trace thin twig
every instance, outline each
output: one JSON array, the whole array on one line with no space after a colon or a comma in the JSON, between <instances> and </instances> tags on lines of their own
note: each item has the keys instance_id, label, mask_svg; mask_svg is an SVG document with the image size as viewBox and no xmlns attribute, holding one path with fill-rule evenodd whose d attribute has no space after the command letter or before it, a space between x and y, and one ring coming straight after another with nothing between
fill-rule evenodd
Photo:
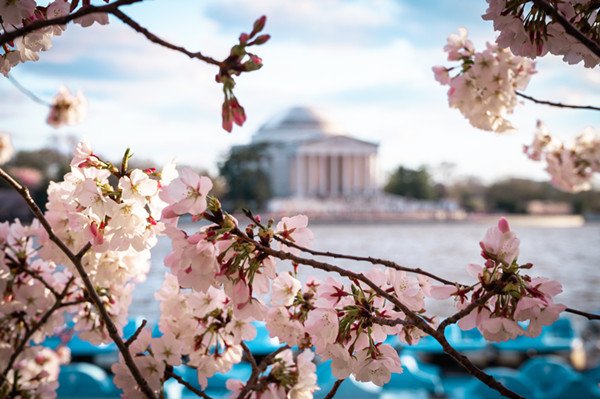
<instances>
[{"instance_id":1,"label":"thin twig","mask_svg":"<svg viewBox=\"0 0 600 399\"><path fill-rule=\"evenodd\" d=\"M474 309L482 305L498 293L494 289L486 292L483 296L479 298L475 301L470 303L469 305L458 312L442 321L438 327L438 331L443 332L446 326L456 323L457 321L471 313Z\"/></svg>"},{"instance_id":2,"label":"thin twig","mask_svg":"<svg viewBox=\"0 0 600 399\"><path fill-rule=\"evenodd\" d=\"M516 91L516 95L531 101L538 104L548 105L556 107L566 108L577 109L591 110L600 111L600 107L590 106L585 106L565 104L557 102L546 101L544 100L539 100L530 96L524 94L520 92Z\"/></svg>"},{"instance_id":3,"label":"thin twig","mask_svg":"<svg viewBox=\"0 0 600 399\"><path fill-rule=\"evenodd\" d=\"M258 371L258 366L254 357L250 349L244 341L241 341L241 344L242 348L252 367L252 371Z\"/></svg>"},{"instance_id":4,"label":"thin twig","mask_svg":"<svg viewBox=\"0 0 600 399\"><path fill-rule=\"evenodd\" d=\"M336 381L331 389L324 399L332 399L335 395L336 394L338 389L340 386L345 380L346 379L338 379L340 380L336 380Z\"/></svg>"},{"instance_id":5,"label":"thin twig","mask_svg":"<svg viewBox=\"0 0 600 399\"><path fill-rule=\"evenodd\" d=\"M110 13L120 6L134 4L144 0L118 0L114 2L103 6L94 6L92 5L83 7L74 13L59 17L45 20L36 20L22 27L5 33L0 36L0 45L9 44L15 39L23 36L36 30L50 26L57 25L64 25L78 18L94 13Z\"/></svg>"},{"instance_id":6,"label":"thin twig","mask_svg":"<svg viewBox=\"0 0 600 399\"><path fill-rule=\"evenodd\" d=\"M568 308L564 311L585 317L590 320L600 320L600 315L586 312L571 308Z\"/></svg>"},{"instance_id":7,"label":"thin twig","mask_svg":"<svg viewBox=\"0 0 600 399\"><path fill-rule=\"evenodd\" d=\"M202 391L196 388L192 385L186 381L180 376L176 374L172 371L171 370L168 374L167 372L167 377L172 377L182 385L186 387L189 390L197 395L197 396L202 397L206 399L212 399L212 398Z\"/></svg>"},{"instance_id":8,"label":"thin twig","mask_svg":"<svg viewBox=\"0 0 600 399\"><path fill-rule=\"evenodd\" d=\"M38 20L15 30L0 35L0 45L8 44L18 37L20 37L39 29L49 26L66 24L76 19L92 13L108 13L113 15L119 19L124 23L143 35L152 42L162 46L182 53L191 58L195 58L220 67L222 63L199 52L191 52L183 47L174 45L158 37L129 17L121 11L118 7L144 1L142 0L119 0L103 6L88 6L80 8L77 12L60 17L46 20Z\"/></svg>"},{"instance_id":9,"label":"thin twig","mask_svg":"<svg viewBox=\"0 0 600 399\"><path fill-rule=\"evenodd\" d=\"M182 53L191 58L199 59L207 63L219 66L221 66L221 62L218 61L199 52L192 53L183 47L174 45L158 37L140 25L121 11L115 8L109 12L114 15L124 23L132 28L137 32L142 34L150 41L165 47Z\"/></svg>"},{"instance_id":10,"label":"thin twig","mask_svg":"<svg viewBox=\"0 0 600 399\"><path fill-rule=\"evenodd\" d=\"M468 358L461 354L452 347L445 338L443 334L435 329L406 306L396 297L391 295L382 289L363 274L350 271L328 263L300 257L284 251L280 251L267 247L256 241L250 238L238 228L236 227L231 230L231 233L252 244L260 251L268 255L284 260L289 260L298 264L306 265L323 271L336 273L341 276L356 280L361 281L367 285L379 296L389 301L400 309L414 325L429 335L433 336L442 346L444 350L472 375L490 387L507 397L517 399L523 399L521 396L510 390L491 376L485 373L471 362ZM217 223L224 221L222 214L212 215L205 214L204 216L207 220ZM241 394L237 399L244 399Z\"/></svg>"},{"instance_id":11,"label":"thin twig","mask_svg":"<svg viewBox=\"0 0 600 399\"><path fill-rule=\"evenodd\" d=\"M34 101L38 103L47 107L51 107L52 105L51 103L42 99L22 85L21 85L19 81L15 79L13 75L9 73L8 75L7 73L8 80L19 90L24 94Z\"/></svg>"},{"instance_id":12,"label":"thin twig","mask_svg":"<svg viewBox=\"0 0 600 399\"><path fill-rule=\"evenodd\" d=\"M143 329L146 325L147 324L147 320L145 319L143 319L141 324L136 330L132 336L125 342L125 346L128 347L135 341Z\"/></svg>"},{"instance_id":13,"label":"thin twig","mask_svg":"<svg viewBox=\"0 0 600 399\"><path fill-rule=\"evenodd\" d=\"M102 320L105 324L110 337L116 345L123 356L124 361L141 390L148 399L155 399L156 397L148 383L141 374L128 349L121 338L116 327L98 294L79 258L70 250L62 240L58 237L40 209L33 200L28 189L20 184L9 175L0 167L0 177L9 183L25 201L34 215L36 216L46 231L50 240L66 255L73 264L82 280L85 286L88 295L100 314Z\"/></svg>"},{"instance_id":14,"label":"thin twig","mask_svg":"<svg viewBox=\"0 0 600 399\"><path fill-rule=\"evenodd\" d=\"M291 348L287 345L284 345L268 355L264 357L259 365L258 365L256 370L253 370L251 375L237 397L237 399L244 399L247 394L256 384L261 373L265 371L270 364L272 364L276 356L281 352L285 350Z\"/></svg>"},{"instance_id":15,"label":"thin twig","mask_svg":"<svg viewBox=\"0 0 600 399\"><path fill-rule=\"evenodd\" d=\"M532 0L535 5L549 16L550 16L552 20L559 24L565 29L566 33L573 37L590 50L595 55L600 58L600 45L592 40L579 30L579 29L569 22L569 20L547 1L543 0Z\"/></svg>"},{"instance_id":16,"label":"thin twig","mask_svg":"<svg viewBox=\"0 0 600 399\"><path fill-rule=\"evenodd\" d=\"M368 263L382 265L396 270L415 273L423 275L447 285L463 287L467 287L466 285L450 281L419 268L412 268L400 265L392 261L370 257L355 256L325 251L325 252L313 250L305 247L300 246L293 242L284 239L276 235L275 234L274 239L290 247L292 247L315 256L321 256L334 258L368 262ZM242 211L253 223L262 228L264 227L254 216L249 210L245 209Z\"/></svg>"}]
</instances>

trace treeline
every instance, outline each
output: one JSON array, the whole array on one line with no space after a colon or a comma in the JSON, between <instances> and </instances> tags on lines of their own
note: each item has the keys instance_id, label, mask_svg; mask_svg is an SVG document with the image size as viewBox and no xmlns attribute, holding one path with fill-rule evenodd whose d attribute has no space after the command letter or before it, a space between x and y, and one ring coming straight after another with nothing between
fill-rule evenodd
<instances>
[{"instance_id":1,"label":"treeline","mask_svg":"<svg viewBox=\"0 0 600 399\"><path fill-rule=\"evenodd\" d=\"M478 177L468 177L449 184L435 181L425 166L415 169L399 166L389 177L384 187L384 191L395 194L417 199L432 200L450 199L458 202L466 211L475 212L527 213L531 211L533 202L544 204L549 207L553 205L558 209L568 209L570 213L578 214L593 213L600 213L600 191L596 190L573 194L560 191L555 188L548 182L541 182L519 178L509 178L486 185Z\"/></svg>"}]
</instances>

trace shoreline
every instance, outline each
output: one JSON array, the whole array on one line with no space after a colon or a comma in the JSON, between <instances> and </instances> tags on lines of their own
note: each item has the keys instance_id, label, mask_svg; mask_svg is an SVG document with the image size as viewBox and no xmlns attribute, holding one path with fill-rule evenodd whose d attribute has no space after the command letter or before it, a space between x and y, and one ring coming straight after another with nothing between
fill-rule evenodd
<instances>
[{"instance_id":1,"label":"shoreline","mask_svg":"<svg viewBox=\"0 0 600 399\"><path fill-rule=\"evenodd\" d=\"M409 214L403 213L375 213L353 214L330 214L305 212L309 219L309 224L316 225L323 225L327 224L338 225L379 224L463 224L467 223L491 225L496 223L500 217L505 217L512 226L525 226L570 228L581 227L589 223L598 222L594 220L588 220L582 215L539 215L517 214L467 214L457 215L422 213ZM279 213L258 213L264 222L271 218L277 221L286 216L293 216L293 214ZM244 214L233 214L239 221L248 220Z\"/></svg>"}]
</instances>

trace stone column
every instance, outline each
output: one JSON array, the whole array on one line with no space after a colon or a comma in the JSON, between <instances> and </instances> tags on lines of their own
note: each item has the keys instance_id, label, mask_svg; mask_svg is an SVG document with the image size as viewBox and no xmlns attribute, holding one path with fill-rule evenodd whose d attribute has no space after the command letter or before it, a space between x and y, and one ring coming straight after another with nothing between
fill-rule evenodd
<instances>
[{"instance_id":1,"label":"stone column","mask_svg":"<svg viewBox=\"0 0 600 399\"><path fill-rule=\"evenodd\" d=\"M364 195L364 185L361 177L361 173L363 168L362 159L362 155L353 155L354 177L354 192L360 195Z\"/></svg>"},{"instance_id":2,"label":"stone column","mask_svg":"<svg viewBox=\"0 0 600 399\"><path fill-rule=\"evenodd\" d=\"M305 183L305 167L304 156L301 154L297 154L296 161L296 193L298 197L303 197L305 192L304 181Z\"/></svg>"},{"instance_id":3,"label":"stone column","mask_svg":"<svg viewBox=\"0 0 600 399\"><path fill-rule=\"evenodd\" d=\"M326 163L327 159L326 155L319 155L318 160L319 158L319 194L322 196L327 196L328 177L327 170L327 165Z\"/></svg>"},{"instance_id":4,"label":"stone column","mask_svg":"<svg viewBox=\"0 0 600 399\"><path fill-rule=\"evenodd\" d=\"M339 155L331 155L330 160L330 179L331 187L330 194L333 198L339 195Z\"/></svg>"},{"instance_id":5,"label":"stone column","mask_svg":"<svg viewBox=\"0 0 600 399\"><path fill-rule=\"evenodd\" d=\"M349 195L351 192L351 186L352 182L351 180L352 176L351 163L351 156L346 154L342 156L342 191L343 195Z\"/></svg>"}]
</instances>

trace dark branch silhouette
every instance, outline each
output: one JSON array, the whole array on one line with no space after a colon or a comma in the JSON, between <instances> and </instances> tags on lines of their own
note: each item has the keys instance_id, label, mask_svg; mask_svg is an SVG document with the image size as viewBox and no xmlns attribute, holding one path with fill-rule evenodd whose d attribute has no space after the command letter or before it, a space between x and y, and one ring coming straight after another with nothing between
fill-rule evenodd
<instances>
[{"instance_id":1,"label":"dark branch silhouette","mask_svg":"<svg viewBox=\"0 0 600 399\"><path fill-rule=\"evenodd\" d=\"M577 109L590 110L600 111L600 107L590 106L586 106L566 104L561 103L542 100L539 100L533 97L526 95L523 93L516 91L516 95L531 101L538 104L548 105L556 107L565 108Z\"/></svg>"}]
</instances>

